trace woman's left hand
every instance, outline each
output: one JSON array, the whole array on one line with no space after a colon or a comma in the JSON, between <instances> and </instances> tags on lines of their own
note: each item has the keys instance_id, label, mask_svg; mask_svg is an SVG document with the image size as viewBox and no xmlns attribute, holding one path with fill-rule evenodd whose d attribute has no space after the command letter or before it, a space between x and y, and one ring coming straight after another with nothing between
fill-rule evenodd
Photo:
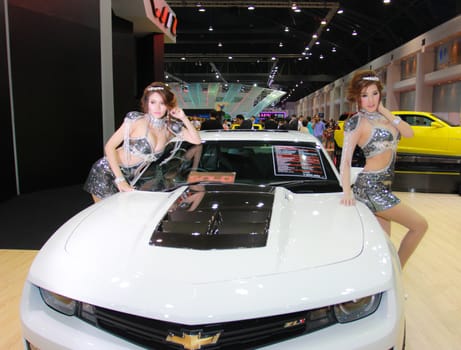
<instances>
[{"instance_id":1,"label":"woman's left hand","mask_svg":"<svg viewBox=\"0 0 461 350\"><path fill-rule=\"evenodd\" d=\"M182 109L178 107L176 107L170 110L170 115L175 118L179 120L183 121L188 118L187 117Z\"/></svg>"}]
</instances>

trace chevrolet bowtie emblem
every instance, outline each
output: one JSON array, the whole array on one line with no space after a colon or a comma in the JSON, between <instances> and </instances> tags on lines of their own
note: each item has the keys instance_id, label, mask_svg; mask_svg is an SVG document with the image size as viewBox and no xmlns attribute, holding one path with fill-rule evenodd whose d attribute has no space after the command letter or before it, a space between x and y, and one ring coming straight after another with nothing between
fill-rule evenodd
<instances>
[{"instance_id":1,"label":"chevrolet bowtie emblem","mask_svg":"<svg viewBox=\"0 0 461 350\"><path fill-rule=\"evenodd\" d=\"M201 332L196 333L192 334L188 334L183 332L181 337L171 333L167 336L166 341L169 342L180 345L182 345L184 349L191 350L201 349L201 347L207 345L216 344L221 334L221 331L213 335L209 335L203 336Z\"/></svg>"}]
</instances>

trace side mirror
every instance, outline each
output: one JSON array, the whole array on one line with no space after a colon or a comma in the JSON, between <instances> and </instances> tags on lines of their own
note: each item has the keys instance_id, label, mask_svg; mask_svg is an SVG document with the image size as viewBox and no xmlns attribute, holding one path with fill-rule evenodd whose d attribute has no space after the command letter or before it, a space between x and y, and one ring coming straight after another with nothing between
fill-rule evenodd
<instances>
[{"instance_id":1,"label":"side mirror","mask_svg":"<svg viewBox=\"0 0 461 350\"><path fill-rule=\"evenodd\" d=\"M443 127L443 125L438 121L434 121L430 123L431 127L438 128Z\"/></svg>"}]
</instances>

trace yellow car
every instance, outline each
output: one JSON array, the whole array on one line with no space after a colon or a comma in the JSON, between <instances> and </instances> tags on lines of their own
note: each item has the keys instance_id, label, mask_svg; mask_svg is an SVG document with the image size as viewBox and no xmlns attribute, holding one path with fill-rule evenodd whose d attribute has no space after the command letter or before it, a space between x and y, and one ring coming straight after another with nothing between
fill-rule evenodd
<instances>
[{"instance_id":1,"label":"yellow car","mask_svg":"<svg viewBox=\"0 0 461 350\"><path fill-rule=\"evenodd\" d=\"M444 120L429 112L409 111L392 111L393 114L400 117L411 125L415 135L411 138L401 138L397 150L398 155L397 162L404 161L408 166L408 163L431 164L444 164L443 168L447 170L447 164L452 163L451 168L459 172L461 161L461 126L452 124ZM339 166L344 136L344 121L349 115L343 114L338 122L339 129L335 131L334 137L335 141L334 161L337 166ZM356 160L354 165L363 165L363 160L358 160L360 151L356 150L355 156Z\"/></svg>"},{"instance_id":2,"label":"yellow car","mask_svg":"<svg viewBox=\"0 0 461 350\"><path fill-rule=\"evenodd\" d=\"M255 123L253 125L253 130L262 130L263 128L263 126L261 124ZM233 130L235 129L239 129L239 124L235 123L231 125L231 129Z\"/></svg>"}]
</instances>

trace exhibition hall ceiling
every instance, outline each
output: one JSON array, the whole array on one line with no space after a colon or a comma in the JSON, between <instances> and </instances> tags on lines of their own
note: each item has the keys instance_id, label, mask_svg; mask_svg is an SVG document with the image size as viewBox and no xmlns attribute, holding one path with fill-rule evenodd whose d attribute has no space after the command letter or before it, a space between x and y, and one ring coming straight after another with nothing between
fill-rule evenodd
<instances>
[{"instance_id":1,"label":"exhibition hall ceiling","mask_svg":"<svg viewBox=\"0 0 461 350\"><path fill-rule=\"evenodd\" d=\"M257 1L206 1L168 0L167 2L178 18L176 44L165 44L165 69L169 80L183 84L203 82L237 83L287 91L283 101L295 101L384 54L404 44L410 40L459 15L461 6L459 0L392 0L387 2L382 0L313 1Z\"/></svg>"}]
</instances>

